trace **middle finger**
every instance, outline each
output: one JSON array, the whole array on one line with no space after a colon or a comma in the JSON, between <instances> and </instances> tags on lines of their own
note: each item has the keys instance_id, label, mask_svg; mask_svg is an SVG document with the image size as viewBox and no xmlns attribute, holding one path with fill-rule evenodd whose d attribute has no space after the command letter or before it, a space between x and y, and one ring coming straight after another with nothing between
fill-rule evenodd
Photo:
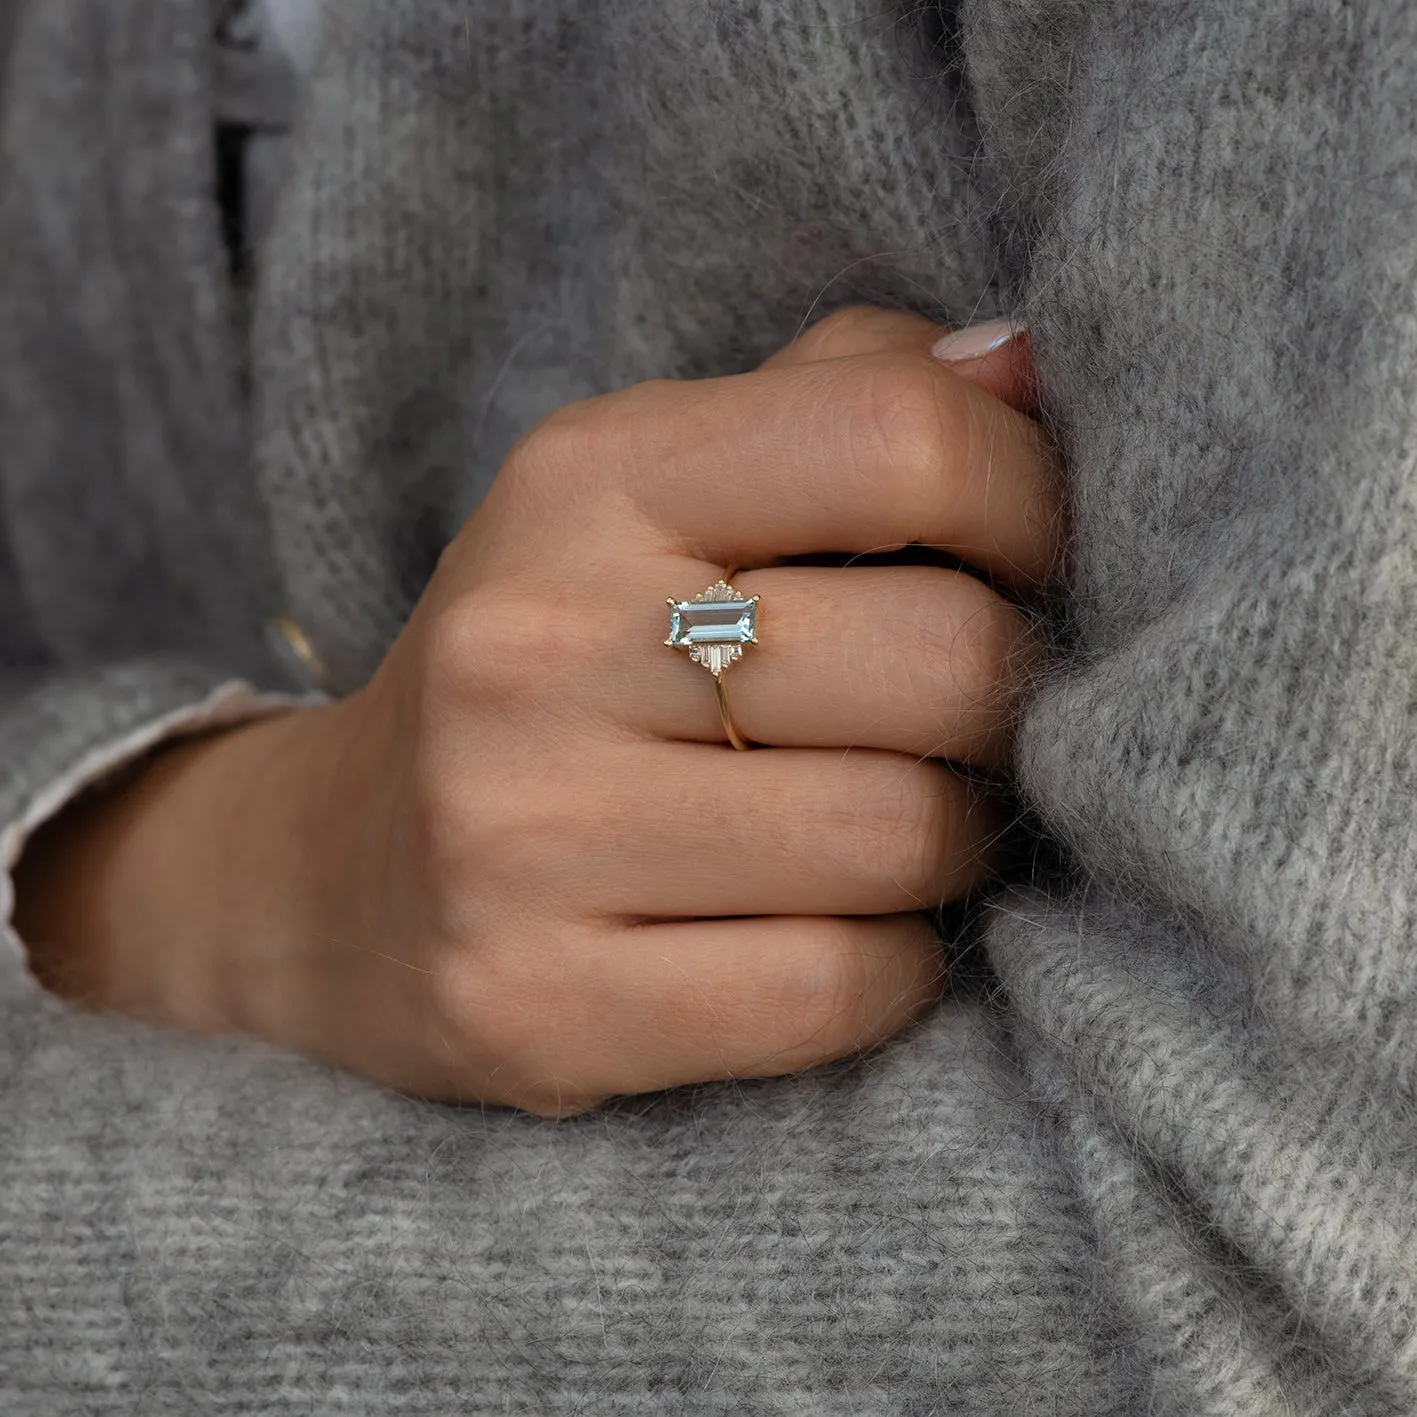
<instances>
[{"instance_id":1,"label":"middle finger","mask_svg":"<svg viewBox=\"0 0 1417 1417\"><path fill-rule=\"evenodd\" d=\"M869 552L919 544L944 550L1025 594L1045 589L1060 570L1064 539L1060 463L1040 425L928 357L894 353L848 357L678 385L663 383L629 393L625 426L634 432L631 462L639 472L631 493L642 514L679 549L711 563L761 564L781 557L829 552Z\"/></svg>"}]
</instances>

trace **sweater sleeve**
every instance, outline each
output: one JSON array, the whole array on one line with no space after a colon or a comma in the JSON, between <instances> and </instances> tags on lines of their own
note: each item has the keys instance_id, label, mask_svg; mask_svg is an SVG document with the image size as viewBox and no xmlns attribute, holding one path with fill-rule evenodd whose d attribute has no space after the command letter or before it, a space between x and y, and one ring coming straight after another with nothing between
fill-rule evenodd
<instances>
[{"instance_id":1,"label":"sweater sleeve","mask_svg":"<svg viewBox=\"0 0 1417 1417\"><path fill-rule=\"evenodd\" d=\"M211 728L297 701L312 688L269 631L276 605L248 462L237 310L221 239L213 169L210 14L201 6L165 7L160 24L138 5L115 10L46 0L8 8L5 82L0 85L0 536L0 930L10 939L11 871L29 833L79 792L172 734Z\"/></svg>"},{"instance_id":2,"label":"sweater sleeve","mask_svg":"<svg viewBox=\"0 0 1417 1417\"><path fill-rule=\"evenodd\" d=\"M12 925L15 901L13 875L31 835L76 798L136 764L161 743L183 735L214 731L323 697L257 690L250 682L234 679L202 689L209 679L196 665L128 662L91 677L62 676L40 679L6 702L0 736L6 767L5 791L0 808L0 946L25 956L25 944Z\"/></svg>"}]
</instances>

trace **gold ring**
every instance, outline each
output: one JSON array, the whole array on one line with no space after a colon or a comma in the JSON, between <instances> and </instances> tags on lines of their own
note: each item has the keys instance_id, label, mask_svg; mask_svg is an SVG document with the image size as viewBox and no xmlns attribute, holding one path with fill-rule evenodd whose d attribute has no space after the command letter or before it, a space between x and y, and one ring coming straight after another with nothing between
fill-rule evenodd
<instances>
[{"instance_id":1,"label":"gold ring","mask_svg":"<svg viewBox=\"0 0 1417 1417\"><path fill-rule=\"evenodd\" d=\"M758 643L756 628L760 596L743 597L731 586L731 578L737 567L730 566L721 580L690 600L666 599L670 609L670 637L663 643L677 649L687 649L691 660L703 666L713 675L720 717L731 745L739 751L753 746L739 734L734 726L723 680L724 671L741 658L745 645Z\"/></svg>"}]
</instances>

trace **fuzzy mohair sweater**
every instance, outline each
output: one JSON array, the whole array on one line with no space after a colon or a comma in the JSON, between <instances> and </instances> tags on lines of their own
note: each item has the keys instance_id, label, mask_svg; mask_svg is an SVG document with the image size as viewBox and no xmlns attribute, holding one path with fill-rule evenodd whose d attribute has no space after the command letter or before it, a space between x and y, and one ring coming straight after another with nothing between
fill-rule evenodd
<instances>
[{"instance_id":1,"label":"fuzzy mohair sweater","mask_svg":"<svg viewBox=\"0 0 1417 1417\"><path fill-rule=\"evenodd\" d=\"M743 370L832 306L867 299L959 323L1006 312L1028 321L1047 416L1066 450L1074 541L1055 664L1028 704L1018 746L1019 790L1049 851L984 904L975 925L988 977L867 1058L781 1080L708 1086L620 1102L569 1123L416 1102L245 1040L205 1041L73 1011L39 991L14 952L0 975L0 1410L7 1414L685 1414L1278 1417L1417 1411L1417 15L1409 0L911 0L337 0L248 306L231 286L213 196L212 0L29 0L9 7L0 128L0 812L6 861L77 784L156 737L310 689L271 648L269 617L292 615L345 691L370 674L516 434L560 402L650 378Z\"/></svg>"}]
</instances>

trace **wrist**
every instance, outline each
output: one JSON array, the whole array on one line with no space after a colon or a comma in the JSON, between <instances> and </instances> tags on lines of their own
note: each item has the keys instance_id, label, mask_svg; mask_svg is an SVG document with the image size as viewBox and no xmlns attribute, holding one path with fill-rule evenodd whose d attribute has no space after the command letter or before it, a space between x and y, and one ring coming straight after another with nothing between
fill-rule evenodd
<instances>
[{"instance_id":1,"label":"wrist","mask_svg":"<svg viewBox=\"0 0 1417 1417\"><path fill-rule=\"evenodd\" d=\"M241 1028L248 976L267 971L281 941L300 928L301 901L290 856L298 852L314 719L330 709L288 711L207 736L173 741L158 751L137 775L77 802L32 837L16 870L16 927L27 946L35 974L51 990L95 1009L116 1011L208 1033Z\"/></svg>"}]
</instances>

